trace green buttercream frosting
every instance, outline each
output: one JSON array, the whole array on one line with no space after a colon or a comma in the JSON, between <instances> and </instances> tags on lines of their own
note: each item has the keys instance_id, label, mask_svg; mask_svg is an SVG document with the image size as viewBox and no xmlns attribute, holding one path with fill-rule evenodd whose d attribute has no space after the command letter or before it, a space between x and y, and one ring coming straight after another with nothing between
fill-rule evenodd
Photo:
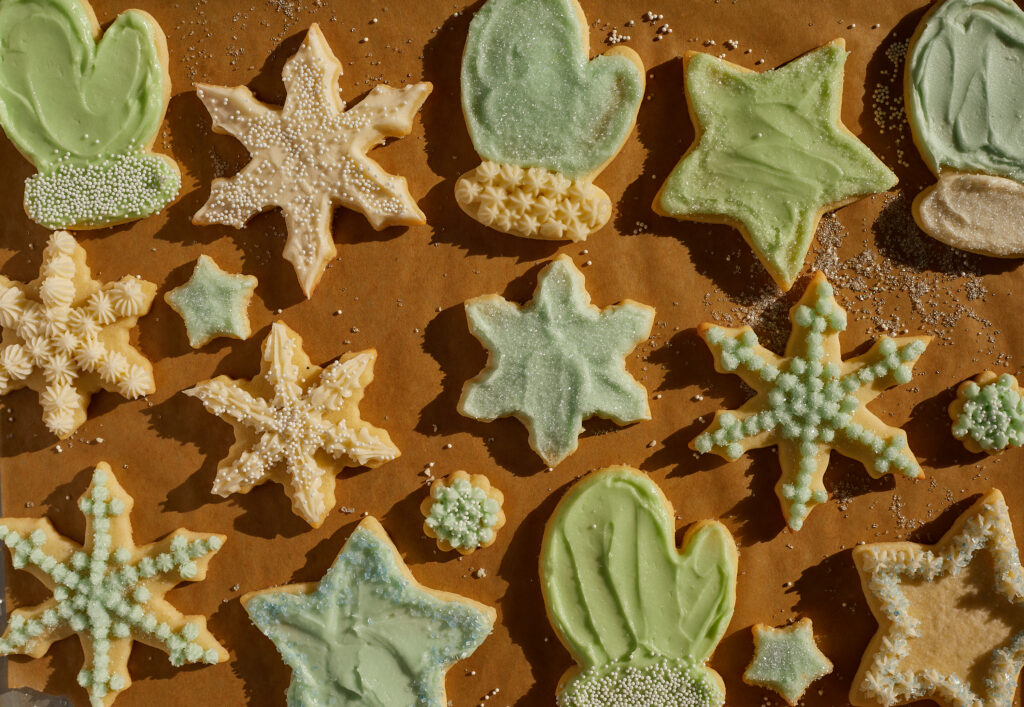
<instances>
[{"instance_id":1,"label":"green buttercream frosting","mask_svg":"<svg viewBox=\"0 0 1024 707\"><path fill-rule=\"evenodd\" d=\"M489 497L485 491L464 478L457 478L450 485L438 484L431 489L432 502L425 522L434 532L438 538L455 548L473 549L493 541L501 507L497 500Z\"/></svg>"},{"instance_id":2,"label":"green buttercream frosting","mask_svg":"<svg viewBox=\"0 0 1024 707\"><path fill-rule=\"evenodd\" d=\"M949 167L957 170L997 175L1024 182L1024 13L1014 2L1007 0L946 0L927 17L912 48L907 69L908 118L922 154L934 171Z\"/></svg>"},{"instance_id":3,"label":"green buttercream frosting","mask_svg":"<svg viewBox=\"0 0 1024 707\"><path fill-rule=\"evenodd\" d=\"M811 683L831 673L833 666L816 645L810 620L804 620L794 626L783 629L772 629L755 625L755 656L743 675L744 681L775 690L791 704L797 703Z\"/></svg>"},{"instance_id":4,"label":"green buttercream frosting","mask_svg":"<svg viewBox=\"0 0 1024 707\"><path fill-rule=\"evenodd\" d=\"M194 348L199 348L214 338L223 336L244 339L250 335L247 307L257 280L254 276L234 275L223 271L212 258L202 254L197 261L190 280L185 284L167 293L164 298L183 318L190 344Z\"/></svg>"},{"instance_id":5,"label":"green buttercream frosting","mask_svg":"<svg viewBox=\"0 0 1024 707\"><path fill-rule=\"evenodd\" d=\"M479 155L494 162L549 169L573 179L591 176L616 154L631 130L644 90L643 71L629 58L614 50L590 61L585 48L586 28L581 27L576 4L570 0L489 0L471 20L461 74L463 109L473 142Z\"/></svg>"},{"instance_id":6,"label":"green buttercream frosting","mask_svg":"<svg viewBox=\"0 0 1024 707\"><path fill-rule=\"evenodd\" d=\"M674 518L663 494L642 472L622 466L595 472L574 486L558 507L546 530L540 565L543 592L551 622L582 668L565 683L558 699L562 705L614 707L639 704L722 705L721 679L703 665L725 632L734 610L737 563L736 545L725 526L707 521L688 534L681 551L676 547Z\"/></svg>"},{"instance_id":7,"label":"green buttercream frosting","mask_svg":"<svg viewBox=\"0 0 1024 707\"><path fill-rule=\"evenodd\" d=\"M556 465L575 450L583 419L598 415L624 423L649 419L646 389L625 370L625 356L651 333L654 309L629 300L603 310L591 305L582 274L565 255L558 257L540 273L535 299L522 308L497 296L484 296L465 303L471 331L492 352L487 370L465 385L459 410L467 416L486 421L514 414L528 426L532 446L550 467Z\"/></svg>"},{"instance_id":8,"label":"green buttercream frosting","mask_svg":"<svg viewBox=\"0 0 1024 707\"><path fill-rule=\"evenodd\" d=\"M311 594L272 592L254 595L245 605L254 624L274 642L293 675L286 695L289 707L317 707L324 705L379 707L402 705L422 707L444 707L444 673L453 663L471 654L491 632L491 618L469 603L442 600L413 583L399 567L393 547L371 530L359 526L352 534L337 559Z\"/></svg>"},{"instance_id":9,"label":"green buttercream frosting","mask_svg":"<svg viewBox=\"0 0 1024 707\"><path fill-rule=\"evenodd\" d=\"M96 226L150 215L175 197L180 187L180 172L171 160L144 151L157 133L166 104L163 33L147 13L130 10L119 15L98 44L94 39L97 29L86 7L78 0L6 0L0 7L0 121L9 138L40 172L26 184L26 208L32 218L49 227Z\"/></svg>"},{"instance_id":10,"label":"green buttercream frosting","mask_svg":"<svg viewBox=\"0 0 1024 707\"><path fill-rule=\"evenodd\" d=\"M655 207L670 216L700 219L704 217L724 218L741 225L754 250L775 280L788 289L800 272L822 211L837 203L889 189L898 179L868 148L839 124L844 68L847 53L841 44L831 43L774 70L759 73L747 71L706 54L694 54L686 68L686 93L701 137L673 170L656 198Z\"/></svg>"},{"instance_id":11,"label":"green buttercream frosting","mask_svg":"<svg viewBox=\"0 0 1024 707\"><path fill-rule=\"evenodd\" d=\"M964 385L960 392L963 402L962 410L955 420L952 428L954 436L959 439L970 438L984 450L990 452L1001 451L1011 446L1016 447L1024 445L1024 400L1017 388L1017 383L1013 376L1005 373L989 383L980 386L972 380Z\"/></svg>"}]
</instances>

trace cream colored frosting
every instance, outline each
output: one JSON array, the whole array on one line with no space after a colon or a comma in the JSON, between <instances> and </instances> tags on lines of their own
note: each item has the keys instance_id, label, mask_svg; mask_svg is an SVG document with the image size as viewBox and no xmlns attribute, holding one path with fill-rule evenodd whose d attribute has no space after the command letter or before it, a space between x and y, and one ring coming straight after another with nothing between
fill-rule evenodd
<instances>
[{"instance_id":1,"label":"cream colored frosting","mask_svg":"<svg viewBox=\"0 0 1024 707\"><path fill-rule=\"evenodd\" d=\"M999 257L1024 257L1024 184L1003 177L955 172L944 170L937 184L927 189L918 196L914 203L915 218L922 230L943 243L964 250Z\"/></svg>"}]
</instances>

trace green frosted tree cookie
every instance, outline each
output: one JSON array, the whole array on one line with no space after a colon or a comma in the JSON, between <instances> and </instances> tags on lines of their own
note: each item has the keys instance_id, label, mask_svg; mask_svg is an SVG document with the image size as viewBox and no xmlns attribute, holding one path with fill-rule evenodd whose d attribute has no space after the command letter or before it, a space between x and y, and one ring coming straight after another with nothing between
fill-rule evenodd
<instances>
[{"instance_id":1,"label":"green frosted tree cookie","mask_svg":"<svg viewBox=\"0 0 1024 707\"><path fill-rule=\"evenodd\" d=\"M471 333L491 352L486 370L465 384L458 409L465 416L488 421L507 416L517 416L529 430L531 447L552 467L576 450L583 420L596 415L624 424L650 418L646 389L625 370L625 356L649 336L654 316L652 307L628 300L602 310L591 304L583 276L569 257L562 254L540 272L535 298L523 308L496 295L480 296L465 303Z\"/></svg>"},{"instance_id":2,"label":"green frosted tree cookie","mask_svg":"<svg viewBox=\"0 0 1024 707\"><path fill-rule=\"evenodd\" d=\"M91 7L83 0L16 0L0 4L0 124L15 146L39 171L26 182L24 204L29 218L49 228L84 229L102 227L155 214L178 195L181 184L179 168L171 158L151 151L171 94L166 43L163 32L151 14L138 10L123 11L103 34Z\"/></svg>"}]
</instances>

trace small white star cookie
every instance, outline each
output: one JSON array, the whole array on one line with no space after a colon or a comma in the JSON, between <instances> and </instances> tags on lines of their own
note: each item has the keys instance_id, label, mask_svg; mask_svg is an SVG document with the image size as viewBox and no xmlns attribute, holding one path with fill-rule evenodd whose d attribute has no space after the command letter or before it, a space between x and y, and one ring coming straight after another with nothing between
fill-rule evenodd
<instances>
[{"instance_id":1,"label":"small white star cookie","mask_svg":"<svg viewBox=\"0 0 1024 707\"><path fill-rule=\"evenodd\" d=\"M335 504L335 476L342 468L354 466L376 467L400 455L387 432L361 420L358 407L365 387L373 380L374 349L348 354L324 368L313 365L303 350L301 337L282 322L276 322L264 343L260 375L250 381L238 381L222 376L199 383L184 393L199 399L209 411L232 424L236 438L227 458L219 464L212 492L225 497L234 493L247 493L254 487L271 480L282 484L292 501L293 511L314 527L319 527Z\"/></svg>"},{"instance_id":2,"label":"small white star cookie","mask_svg":"<svg viewBox=\"0 0 1024 707\"><path fill-rule=\"evenodd\" d=\"M365 153L388 138L409 135L414 117L433 87L425 81L397 89L378 84L358 105L347 110L337 87L342 68L317 24L313 23L297 53L286 62L282 75L288 98L280 110L257 101L248 88L199 84L196 91L211 115L215 132L230 133L245 145L252 158L242 171L229 179L214 179L209 199L193 218L195 224L223 224L241 228L252 216L276 206L282 209L288 233L283 256L293 264L304 293L309 298L336 252L331 227L333 206L340 205L363 213L376 230L395 225L417 225L425 223L425 217L412 198L405 178L387 173Z\"/></svg>"},{"instance_id":3,"label":"small white star cookie","mask_svg":"<svg viewBox=\"0 0 1024 707\"><path fill-rule=\"evenodd\" d=\"M45 249L39 277L28 284L14 282L0 274L0 395L25 387L38 392L45 426L60 439L68 438L87 418L86 410L92 393L100 389L115 392L131 400L155 391L152 364L129 344L129 333L140 317L148 312L157 286L134 276L125 276L116 282L103 284L91 278L84 250L67 231L53 233Z\"/></svg>"},{"instance_id":4,"label":"small white star cookie","mask_svg":"<svg viewBox=\"0 0 1024 707\"><path fill-rule=\"evenodd\" d=\"M136 546L129 517L134 501L120 485L105 462L98 463L90 485L77 504L86 522L84 546L58 535L48 518L0 518L0 540L11 550L13 567L27 571L51 590L53 597L37 605L13 611L0 643L0 655L24 654L40 659L53 643L77 633L85 655L85 664L76 679L88 692L92 707L108 706L132 683L127 666L134 641L167 651L172 666L200 663L216 664L227 660L228 654L207 629L204 616L185 616L163 598L178 583L205 580L208 563L222 545L226 536L178 529L159 542Z\"/></svg>"},{"instance_id":5,"label":"small white star cookie","mask_svg":"<svg viewBox=\"0 0 1024 707\"><path fill-rule=\"evenodd\" d=\"M1007 507L1000 491L992 490L966 511L936 545L899 542L864 545L854 549L853 556L868 603L879 627L862 659L850 690L850 703L862 707L901 705L928 698L945 707L975 706L1010 707L1013 703L1019 676L1024 660L1024 577Z\"/></svg>"},{"instance_id":6,"label":"small white star cookie","mask_svg":"<svg viewBox=\"0 0 1024 707\"><path fill-rule=\"evenodd\" d=\"M797 704L811 683L831 673L833 669L832 663L820 650L815 642L812 623L808 617L786 627L776 628L757 623L753 627L755 650L753 658L743 674L743 681L748 684L760 686L773 690L779 694L792 706Z\"/></svg>"}]
</instances>

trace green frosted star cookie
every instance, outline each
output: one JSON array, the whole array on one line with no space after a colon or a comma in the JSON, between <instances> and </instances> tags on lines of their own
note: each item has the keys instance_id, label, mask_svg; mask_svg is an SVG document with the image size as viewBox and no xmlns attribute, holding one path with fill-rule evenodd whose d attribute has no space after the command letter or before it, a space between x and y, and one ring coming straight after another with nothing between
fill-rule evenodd
<instances>
[{"instance_id":1,"label":"green frosted star cookie","mask_svg":"<svg viewBox=\"0 0 1024 707\"><path fill-rule=\"evenodd\" d=\"M189 281L165 294L164 300L183 318L191 348L200 348L213 339L219 337L246 339L251 333L247 311L254 289L258 283L255 276L229 274L220 268L212 258L201 254Z\"/></svg>"},{"instance_id":2,"label":"green frosted star cookie","mask_svg":"<svg viewBox=\"0 0 1024 707\"><path fill-rule=\"evenodd\" d=\"M835 300L833 289L823 274L817 273L790 315L793 327L783 358L762 347L751 327L730 329L703 323L698 331L714 354L716 371L737 374L758 393L737 410L718 411L712 424L692 442L690 447L703 454L713 452L733 462L749 449L777 446L782 475L775 489L790 528L799 530L812 507L828 499L823 480L832 449L861 462L873 478L895 471L913 479L924 475L908 446L906 433L883 422L867 408L867 403L888 388L911 381L914 363L924 352L930 336L882 338L866 353L844 362L838 334L846 328L846 313Z\"/></svg>"},{"instance_id":3,"label":"green frosted star cookie","mask_svg":"<svg viewBox=\"0 0 1024 707\"><path fill-rule=\"evenodd\" d=\"M739 229L778 285L788 291L799 275L821 214L865 196L892 188L897 182L896 176L842 124L840 115L844 66L847 54L843 40L838 39L777 69L756 73L704 53L689 52L684 55L686 94L697 138L666 181L653 202L656 212L679 219L726 223Z\"/></svg>"},{"instance_id":4,"label":"green frosted star cookie","mask_svg":"<svg viewBox=\"0 0 1024 707\"><path fill-rule=\"evenodd\" d=\"M810 684L832 672L833 665L817 646L814 639L812 621L807 617L789 626L776 629L759 623L753 626L755 653L743 676L743 681L748 684L762 686L776 691L791 705L796 705Z\"/></svg>"},{"instance_id":5,"label":"green frosted star cookie","mask_svg":"<svg viewBox=\"0 0 1024 707\"><path fill-rule=\"evenodd\" d=\"M458 410L467 416L487 421L514 415L528 427L532 447L550 467L556 465L576 450L583 420L596 415L624 424L650 418L646 390L625 370L625 358L638 343L648 338L653 322L654 308L629 300L602 310L591 304L583 276L568 256L560 255L540 273L535 298L523 308L493 294L466 301L466 311L471 331L491 353L485 371L465 384Z\"/></svg>"},{"instance_id":6,"label":"green frosted star cookie","mask_svg":"<svg viewBox=\"0 0 1024 707\"><path fill-rule=\"evenodd\" d=\"M241 600L253 623L274 642L284 661L292 670L292 680L286 694L288 707L317 707L321 705L406 705L420 707L442 707L448 704L445 693L444 674L456 662L471 655L490 633L497 613L491 608L461 596L426 588L417 582L379 522L372 516L365 518L349 537L334 563L320 581L261 590L244 595Z\"/></svg>"}]
</instances>

